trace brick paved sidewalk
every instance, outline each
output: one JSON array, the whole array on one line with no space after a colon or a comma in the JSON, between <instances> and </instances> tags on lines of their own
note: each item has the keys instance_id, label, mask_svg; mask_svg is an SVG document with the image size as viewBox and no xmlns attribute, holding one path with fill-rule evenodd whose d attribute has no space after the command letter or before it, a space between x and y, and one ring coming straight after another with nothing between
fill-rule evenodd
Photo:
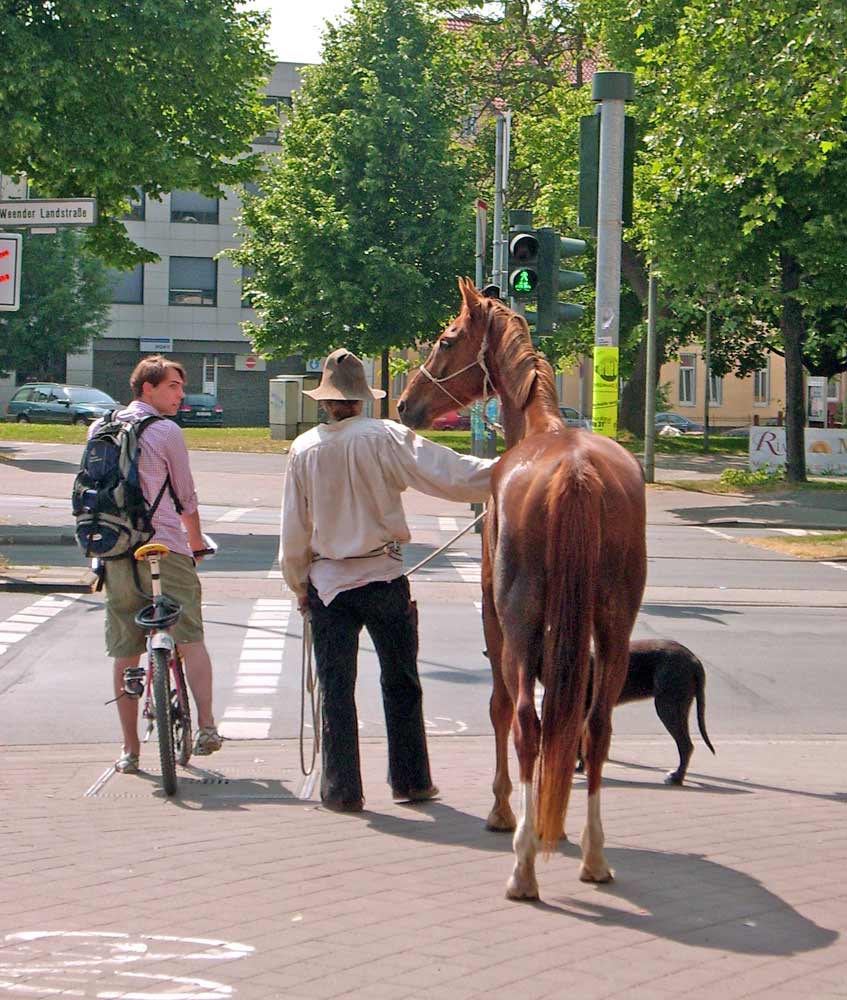
<instances>
[{"instance_id":1,"label":"brick paved sidewalk","mask_svg":"<svg viewBox=\"0 0 847 1000\"><path fill-rule=\"evenodd\" d=\"M184 779L179 799L164 801L152 774L96 780L111 761L111 745L0 748L0 790L3 796L0 919L0 996L178 997L293 1000L343 997L349 1000L480 1000L509 991L523 998L625 998L844 997L847 992L847 838L844 831L847 738L721 740L715 733L716 758L697 743L687 788L667 788L661 778L676 756L670 739L622 738L615 742L602 804L608 854L618 879L611 887L582 886L572 843L539 864L541 904L508 903L502 893L511 867L510 838L482 829L490 801L492 741L486 737L433 739L430 750L442 800L417 807L393 805L384 781L386 757L382 740L362 744L368 810L360 815L334 815L295 797L302 787L296 742L231 743ZM567 824L571 836L581 829L586 799L579 778ZM142 763L153 770L155 746L145 748Z\"/></svg>"}]
</instances>

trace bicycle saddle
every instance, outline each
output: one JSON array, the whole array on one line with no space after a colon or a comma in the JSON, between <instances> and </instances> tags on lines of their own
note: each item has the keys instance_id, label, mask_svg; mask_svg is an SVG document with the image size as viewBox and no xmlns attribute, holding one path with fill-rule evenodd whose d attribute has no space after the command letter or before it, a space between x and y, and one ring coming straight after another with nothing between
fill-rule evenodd
<instances>
[{"instance_id":1,"label":"bicycle saddle","mask_svg":"<svg viewBox=\"0 0 847 1000\"><path fill-rule=\"evenodd\" d=\"M166 595L162 595L151 604L145 606L135 616L135 623L144 630L165 629L169 628L177 622L183 607L176 601Z\"/></svg>"},{"instance_id":2,"label":"bicycle saddle","mask_svg":"<svg viewBox=\"0 0 847 1000\"><path fill-rule=\"evenodd\" d=\"M169 548L164 544L156 542L151 542L141 546L133 553L136 560L141 561L151 555L157 555L161 557L166 557L170 552Z\"/></svg>"}]
</instances>

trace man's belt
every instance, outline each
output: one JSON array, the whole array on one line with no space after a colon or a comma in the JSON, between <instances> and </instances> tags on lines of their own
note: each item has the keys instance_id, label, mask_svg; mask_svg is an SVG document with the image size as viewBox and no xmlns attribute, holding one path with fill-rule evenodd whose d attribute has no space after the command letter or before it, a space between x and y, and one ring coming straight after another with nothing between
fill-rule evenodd
<instances>
[{"instance_id":1,"label":"man's belt","mask_svg":"<svg viewBox=\"0 0 847 1000\"><path fill-rule=\"evenodd\" d=\"M333 561L346 561L350 560L372 558L381 555L386 555L394 559L402 561L402 551L401 544L397 541L390 541L379 547L364 554L344 557ZM318 554L314 554L311 562L328 560L332 558L323 556Z\"/></svg>"}]
</instances>

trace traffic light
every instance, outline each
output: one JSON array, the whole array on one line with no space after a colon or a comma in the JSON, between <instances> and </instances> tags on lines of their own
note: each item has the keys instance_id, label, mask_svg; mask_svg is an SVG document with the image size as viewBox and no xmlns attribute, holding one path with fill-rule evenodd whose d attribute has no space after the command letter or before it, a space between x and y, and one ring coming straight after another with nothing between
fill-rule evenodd
<instances>
[{"instance_id":1,"label":"traffic light","mask_svg":"<svg viewBox=\"0 0 847 1000\"><path fill-rule=\"evenodd\" d=\"M516 300L524 301L536 298L539 279L539 243L536 229L512 229L510 233L508 268L509 294Z\"/></svg>"},{"instance_id":2,"label":"traffic light","mask_svg":"<svg viewBox=\"0 0 847 1000\"><path fill-rule=\"evenodd\" d=\"M0 233L0 311L18 311L20 303L21 255L22 236L18 234Z\"/></svg>"},{"instance_id":3,"label":"traffic light","mask_svg":"<svg viewBox=\"0 0 847 1000\"><path fill-rule=\"evenodd\" d=\"M582 272L559 269L561 258L579 255L585 252L586 245L583 240L560 237L552 228L546 227L536 231L539 248L539 277L537 290L538 302L537 314L527 313L527 321L536 325L535 336L546 336L552 334L555 328L563 323L579 321L584 313L584 306L573 303L563 303L558 300L560 292L578 287L586 283L586 275Z\"/></svg>"}]
</instances>

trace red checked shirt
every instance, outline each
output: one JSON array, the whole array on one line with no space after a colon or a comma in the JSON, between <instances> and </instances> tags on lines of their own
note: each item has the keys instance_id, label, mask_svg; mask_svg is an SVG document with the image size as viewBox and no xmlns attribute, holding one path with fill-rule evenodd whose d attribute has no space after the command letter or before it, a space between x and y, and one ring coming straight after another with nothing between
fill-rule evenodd
<instances>
[{"instance_id":1,"label":"red checked shirt","mask_svg":"<svg viewBox=\"0 0 847 1000\"><path fill-rule=\"evenodd\" d=\"M193 514L198 508L196 491L190 468L189 457L182 430L174 421L165 418L151 423L144 429L139 442L139 472L142 491L148 504L152 505L169 474L172 491L178 499L185 514ZM182 523L170 492L166 486L153 519L155 534L152 540L167 545L172 552L188 556L192 555ZM160 415L153 407L137 399L115 415L122 420L139 420L149 415ZM98 420L89 429L89 438L103 422Z\"/></svg>"}]
</instances>

